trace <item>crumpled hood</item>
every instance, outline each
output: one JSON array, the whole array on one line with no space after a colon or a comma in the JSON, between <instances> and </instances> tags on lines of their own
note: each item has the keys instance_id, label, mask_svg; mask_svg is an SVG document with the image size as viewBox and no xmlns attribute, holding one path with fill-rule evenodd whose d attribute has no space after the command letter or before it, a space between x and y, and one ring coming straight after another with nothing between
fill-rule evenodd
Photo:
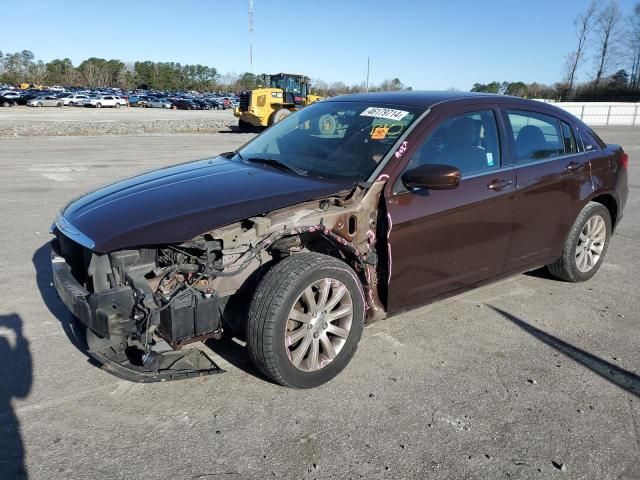
<instances>
[{"instance_id":1,"label":"crumpled hood","mask_svg":"<svg viewBox=\"0 0 640 480\"><path fill-rule=\"evenodd\" d=\"M321 180L290 174L266 167L250 165L219 157L186 163L156 170L123 180L91 192L70 202L63 210L56 222L57 227L74 240L92 244L88 246L97 252L103 253L130 247L184 242L208 230L299 203L333 194L352 188L351 184Z\"/></svg>"}]
</instances>

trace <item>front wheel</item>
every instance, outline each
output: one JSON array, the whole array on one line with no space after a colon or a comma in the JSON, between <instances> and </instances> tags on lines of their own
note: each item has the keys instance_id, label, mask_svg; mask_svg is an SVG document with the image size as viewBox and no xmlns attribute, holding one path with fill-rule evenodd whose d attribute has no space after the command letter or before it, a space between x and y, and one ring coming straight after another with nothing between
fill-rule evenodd
<instances>
[{"instance_id":1,"label":"front wheel","mask_svg":"<svg viewBox=\"0 0 640 480\"><path fill-rule=\"evenodd\" d=\"M98 108L98 109L102 107L101 103L96 103L96 108Z\"/></svg>"},{"instance_id":2,"label":"front wheel","mask_svg":"<svg viewBox=\"0 0 640 480\"><path fill-rule=\"evenodd\" d=\"M601 203L589 202L580 213L574 223L564 245L562 256L554 263L546 266L550 273L557 278L572 282L583 282L594 276L601 266L608 248L612 230L611 214Z\"/></svg>"},{"instance_id":3,"label":"front wheel","mask_svg":"<svg viewBox=\"0 0 640 480\"><path fill-rule=\"evenodd\" d=\"M115 106L116 109L119 109L121 107L120 103L116 103Z\"/></svg>"},{"instance_id":4,"label":"front wheel","mask_svg":"<svg viewBox=\"0 0 640 480\"><path fill-rule=\"evenodd\" d=\"M312 253L300 253L286 258L274 266L261 281L250 304L247 343L253 361L264 374L281 385L297 388L312 388L328 382L345 368L355 353L363 329L365 305L362 286L354 271L344 262L329 256Z\"/></svg>"}]
</instances>

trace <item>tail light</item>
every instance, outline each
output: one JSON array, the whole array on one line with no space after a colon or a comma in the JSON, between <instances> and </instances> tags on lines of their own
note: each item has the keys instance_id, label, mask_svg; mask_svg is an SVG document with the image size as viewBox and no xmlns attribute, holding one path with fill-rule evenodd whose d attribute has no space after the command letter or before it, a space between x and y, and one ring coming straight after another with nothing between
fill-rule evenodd
<instances>
[{"instance_id":1,"label":"tail light","mask_svg":"<svg viewBox=\"0 0 640 480\"><path fill-rule=\"evenodd\" d=\"M627 153L623 151L621 155L621 159L620 161L621 165L624 169L628 169L628 166L629 158Z\"/></svg>"}]
</instances>

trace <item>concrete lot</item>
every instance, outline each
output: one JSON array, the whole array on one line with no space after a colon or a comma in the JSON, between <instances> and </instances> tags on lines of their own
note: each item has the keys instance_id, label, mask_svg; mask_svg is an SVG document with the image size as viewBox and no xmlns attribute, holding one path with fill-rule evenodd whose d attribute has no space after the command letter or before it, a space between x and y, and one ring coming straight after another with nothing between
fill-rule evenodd
<instances>
[{"instance_id":1,"label":"concrete lot","mask_svg":"<svg viewBox=\"0 0 640 480\"><path fill-rule=\"evenodd\" d=\"M130 137L71 137L0 139L0 221L3 226L0 290L0 478L15 478L11 470L24 465L31 479L138 478L142 479L387 478L473 479L504 478L541 479L557 478L640 479L640 291L638 284L640 265L640 129L619 128L598 129L606 141L622 143L630 154L630 199L601 271L587 284L569 284L549 279L539 272L519 276L388 319L366 328L360 348L347 370L329 384L311 391L288 390L257 377L241 347L211 344L225 359L226 374L166 384L139 385L120 380L92 365L67 337L69 316L51 288L46 246L49 226L60 206L86 190L139 171L226 151L246 141L249 135L231 134ZM126 109L113 115L138 115Z\"/></svg>"}]
</instances>

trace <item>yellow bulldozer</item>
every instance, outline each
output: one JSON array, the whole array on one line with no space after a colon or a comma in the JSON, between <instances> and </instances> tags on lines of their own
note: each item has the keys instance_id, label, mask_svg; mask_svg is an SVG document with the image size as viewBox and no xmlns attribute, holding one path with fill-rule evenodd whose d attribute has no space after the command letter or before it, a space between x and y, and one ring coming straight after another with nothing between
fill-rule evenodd
<instances>
[{"instance_id":1,"label":"yellow bulldozer","mask_svg":"<svg viewBox=\"0 0 640 480\"><path fill-rule=\"evenodd\" d=\"M310 93L310 81L308 77L298 74L277 73L268 77L269 81L267 86L262 87L249 91L242 92L239 96L239 106L234 109L234 114L239 120L239 131L249 131L266 128L278 122L300 108L325 98Z\"/></svg>"}]
</instances>

